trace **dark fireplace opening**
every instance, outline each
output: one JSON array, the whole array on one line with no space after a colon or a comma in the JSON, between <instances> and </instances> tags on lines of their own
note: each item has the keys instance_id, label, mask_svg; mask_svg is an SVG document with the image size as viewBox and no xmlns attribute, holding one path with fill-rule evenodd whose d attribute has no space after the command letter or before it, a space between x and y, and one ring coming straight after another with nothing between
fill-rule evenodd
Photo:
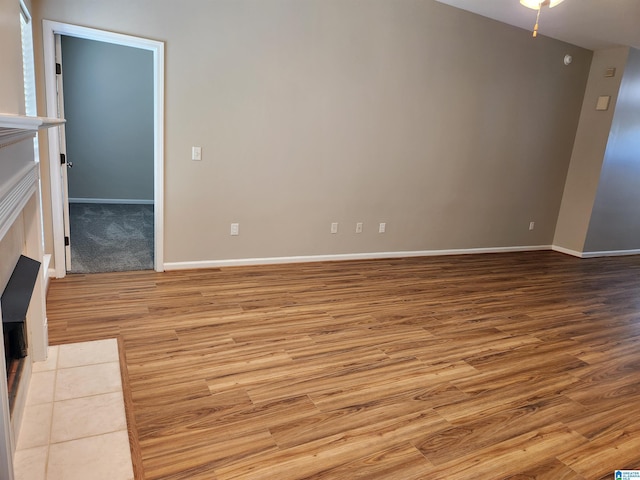
<instances>
[{"instance_id":1,"label":"dark fireplace opening","mask_svg":"<svg viewBox=\"0 0 640 480\"><path fill-rule=\"evenodd\" d=\"M7 381L9 405L10 413L12 413L14 408L15 400L17 395L18 387L21 377L25 361L24 357L20 359L11 359L10 364L7 375Z\"/></svg>"},{"instance_id":2,"label":"dark fireplace opening","mask_svg":"<svg viewBox=\"0 0 640 480\"><path fill-rule=\"evenodd\" d=\"M40 262L21 255L16 265L1 297L1 305L7 381L9 393L10 410L12 411L25 360L28 345L26 323L26 317L29 305L40 267Z\"/></svg>"},{"instance_id":3,"label":"dark fireplace opening","mask_svg":"<svg viewBox=\"0 0 640 480\"><path fill-rule=\"evenodd\" d=\"M25 322L16 322L12 323L3 323L3 329L6 370L9 399L10 411L13 410L14 403L25 360L27 353L27 346L24 326Z\"/></svg>"}]
</instances>

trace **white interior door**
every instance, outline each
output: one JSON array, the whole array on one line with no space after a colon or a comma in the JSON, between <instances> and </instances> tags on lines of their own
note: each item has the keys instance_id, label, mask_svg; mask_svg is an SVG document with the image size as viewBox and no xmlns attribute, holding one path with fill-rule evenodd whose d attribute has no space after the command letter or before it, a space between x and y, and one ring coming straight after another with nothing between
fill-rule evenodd
<instances>
[{"instance_id":1,"label":"white interior door","mask_svg":"<svg viewBox=\"0 0 640 480\"><path fill-rule=\"evenodd\" d=\"M66 271L71 271L71 242L69 212L68 177L67 169L73 167L67 156L65 124L63 124L59 127L60 165L60 174L61 196L63 218L65 245L65 267ZM64 113L63 78L62 59L61 36L56 33L55 38L56 81L57 91L57 114L58 118L65 118Z\"/></svg>"}]
</instances>

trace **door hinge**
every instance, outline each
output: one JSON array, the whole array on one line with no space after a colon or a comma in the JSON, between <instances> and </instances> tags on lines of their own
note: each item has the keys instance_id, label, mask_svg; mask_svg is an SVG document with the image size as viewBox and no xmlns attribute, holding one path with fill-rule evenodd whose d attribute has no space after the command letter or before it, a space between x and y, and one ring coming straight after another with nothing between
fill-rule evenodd
<instances>
[{"instance_id":1,"label":"door hinge","mask_svg":"<svg viewBox=\"0 0 640 480\"><path fill-rule=\"evenodd\" d=\"M64 239L65 246L69 246L70 244L70 238L67 236L65 236Z\"/></svg>"},{"instance_id":2,"label":"door hinge","mask_svg":"<svg viewBox=\"0 0 640 480\"><path fill-rule=\"evenodd\" d=\"M60 161L61 165L64 165L66 162L66 155L63 153L61 153L60 156Z\"/></svg>"},{"instance_id":3,"label":"door hinge","mask_svg":"<svg viewBox=\"0 0 640 480\"><path fill-rule=\"evenodd\" d=\"M62 74L62 68L60 63L56 63L56 75L58 75Z\"/></svg>"}]
</instances>

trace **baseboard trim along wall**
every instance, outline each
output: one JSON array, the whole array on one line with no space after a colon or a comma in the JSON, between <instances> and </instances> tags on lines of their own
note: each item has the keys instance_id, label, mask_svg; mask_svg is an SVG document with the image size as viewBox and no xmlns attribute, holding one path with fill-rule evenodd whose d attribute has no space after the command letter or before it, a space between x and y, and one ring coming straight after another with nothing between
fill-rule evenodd
<instances>
[{"instance_id":1,"label":"baseboard trim along wall","mask_svg":"<svg viewBox=\"0 0 640 480\"><path fill-rule=\"evenodd\" d=\"M584 258L582 256L582 252L577 251L558 246L554 245L550 248L554 251L556 251L562 253L580 258Z\"/></svg>"},{"instance_id":2,"label":"baseboard trim along wall","mask_svg":"<svg viewBox=\"0 0 640 480\"><path fill-rule=\"evenodd\" d=\"M51 277L55 277L55 270L50 267L51 260L52 256L51 254L44 254L42 264L42 272L44 279L44 284L45 296L49 286L49 281ZM53 276L52 274L53 271Z\"/></svg>"},{"instance_id":3,"label":"baseboard trim along wall","mask_svg":"<svg viewBox=\"0 0 640 480\"><path fill-rule=\"evenodd\" d=\"M150 204L154 204L154 200L138 199L114 199L92 198L69 198L69 203L80 203L103 204Z\"/></svg>"},{"instance_id":4,"label":"baseboard trim along wall","mask_svg":"<svg viewBox=\"0 0 640 480\"><path fill-rule=\"evenodd\" d=\"M164 263L165 270L180 270L243 266L314 262L360 260L429 256L461 255L472 254L518 252L551 250L551 244L542 246L527 246L460 249L415 251L381 252L345 254L299 256L256 258L183 262L170 262Z\"/></svg>"},{"instance_id":5,"label":"baseboard trim along wall","mask_svg":"<svg viewBox=\"0 0 640 480\"><path fill-rule=\"evenodd\" d=\"M552 246L552 250L580 258L594 258L612 256L640 255L640 249L624 250L604 251L582 252L577 251L554 245Z\"/></svg>"},{"instance_id":6,"label":"baseboard trim along wall","mask_svg":"<svg viewBox=\"0 0 640 480\"><path fill-rule=\"evenodd\" d=\"M605 251L583 252L581 256L583 258L593 258L598 257L617 256L636 255L640 254L640 249L635 249L631 250L625 250Z\"/></svg>"},{"instance_id":7,"label":"baseboard trim along wall","mask_svg":"<svg viewBox=\"0 0 640 480\"><path fill-rule=\"evenodd\" d=\"M383 252L323 255L295 256L237 259L201 261L173 262L164 263L164 269L168 271L239 266L251 266L277 264L336 261L361 260L429 256L442 256L516 252L539 251L551 250L580 258L591 258L611 256L640 255L640 250L603 251L595 252L580 252L553 245L542 245L538 246L525 246L505 247L439 250ZM49 278L55 278L55 269L47 268L47 288Z\"/></svg>"}]
</instances>

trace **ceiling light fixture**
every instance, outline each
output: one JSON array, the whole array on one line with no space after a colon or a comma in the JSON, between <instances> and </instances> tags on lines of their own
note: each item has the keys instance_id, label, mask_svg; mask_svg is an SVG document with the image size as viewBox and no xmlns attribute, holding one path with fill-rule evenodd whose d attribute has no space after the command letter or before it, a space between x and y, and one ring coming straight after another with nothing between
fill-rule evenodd
<instances>
[{"instance_id":1,"label":"ceiling light fixture","mask_svg":"<svg viewBox=\"0 0 640 480\"><path fill-rule=\"evenodd\" d=\"M520 3L524 6L531 9L537 10L537 14L536 21L533 31L533 38L537 37L539 20L541 10L543 6L547 6L550 8L552 8L563 2L565 0L520 0Z\"/></svg>"},{"instance_id":2,"label":"ceiling light fixture","mask_svg":"<svg viewBox=\"0 0 640 480\"><path fill-rule=\"evenodd\" d=\"M520 3L524 6L531 9L538 10L543 6L548 6L552 8L563 2L565 0L520 0Z\"/></svg>"}]
</instances>

